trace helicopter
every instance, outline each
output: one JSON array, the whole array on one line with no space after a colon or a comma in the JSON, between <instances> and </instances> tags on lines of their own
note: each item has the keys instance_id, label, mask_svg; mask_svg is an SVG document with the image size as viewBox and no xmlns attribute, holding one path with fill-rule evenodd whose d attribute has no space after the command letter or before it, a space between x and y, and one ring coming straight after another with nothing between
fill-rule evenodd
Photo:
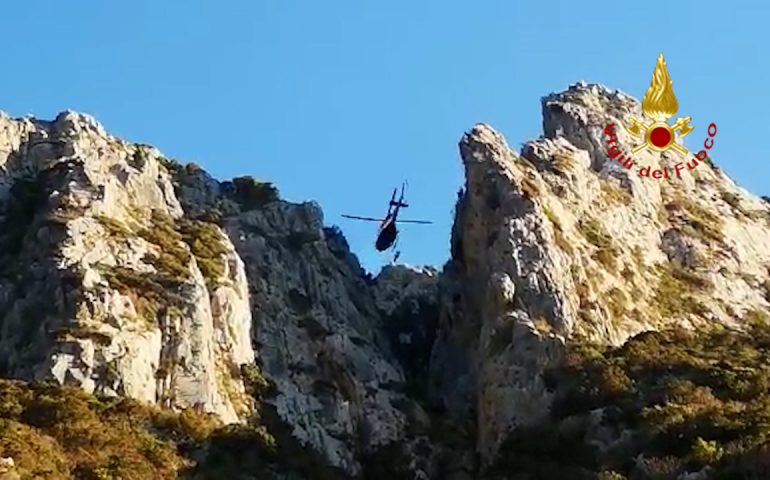
<instances>
[{"instance_id":1,"label":"helicopter","mask_svg":"<svg viewBox=\"0 0 770 480\"><path fill-rule=\"evenodd\" d=\"M394 188L388 207L387 215L383 219L342 214L343 217L353 219L367 221L380 222L375 247L378 251L382 252L391 248L394 249L397 247L398 231L396 223L431 224L434 222L422 220L401 220L397 218L401 208L409 208L408 204L404 202L404 198L406 182L401 185L401 193L399 198L396 202L396 196L399 188ZM395 251L394 263L400 255L400 251Z\"/></svg>"}]
</instances>

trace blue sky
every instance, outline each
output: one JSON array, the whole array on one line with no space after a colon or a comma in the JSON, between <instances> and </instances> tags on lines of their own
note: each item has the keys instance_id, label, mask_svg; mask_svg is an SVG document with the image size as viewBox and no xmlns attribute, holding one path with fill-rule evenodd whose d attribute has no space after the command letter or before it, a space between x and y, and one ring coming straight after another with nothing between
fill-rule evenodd
<instances>
[{"instance_id":1,"label":"blue sky","mask_svg":"<svg viewBox=\"0 0 770 480\"><path fill-rule=\"evenodd\" d=\"M135 0L127 2L41 0L34 2L5 2L0 19L4 47L0 75L0 109L16 117L29 113L46 119L67 108L95 115L111 133L133 141L153 144L179 161L196 161L219 179L246 174L276 182L285 198L293 201L316 200L324 207L326 224L339 224L364 266L375 271L390 258L373 250L376 225L342 219L340 213L380 216L392 189L408 178L409 217L436 221L433 226L404 226L400 243L404 263L441 265L447 258L453 205L463 178L456 142L477 122L487 122L503 133L513 148L541 133L540 97L580 80L602 83L642 98L659 53L664 52L682 114L694 117L690 145L705 139L705 127L713 120L719 127L712 158L741 184L758 194L770 194L765 116L770 110L770 34L766 24L770 8L760 2L686 1L485 1L423 0L302 2L287 0Z\"/></svg>"}]
</instances>

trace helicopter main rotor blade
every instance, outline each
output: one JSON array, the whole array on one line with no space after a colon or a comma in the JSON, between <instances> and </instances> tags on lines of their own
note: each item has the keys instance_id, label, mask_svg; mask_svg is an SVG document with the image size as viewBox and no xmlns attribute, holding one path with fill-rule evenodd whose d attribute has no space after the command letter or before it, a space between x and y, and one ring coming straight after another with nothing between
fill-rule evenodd
<instances>
[{"instance_id":1,"label":"helicopter main rotor blade","mask_svg":"<svg viewBox=\"0 0 770 480\"><path fill-rule=\"evenodd\" d=\"M434 223L430 221L416 220L396 220L397 223L404 223L423 224L431 224Z\"/></svg>"},{"instance_id":2,"label":"helicopter main rotor blade","mask_svg":"<svg viewBox=\"0 0 770 480\"><path fill-rule=\"evenodd\" d=\"M381 222L385 220L383 219L379 219L370 217L366 217L356 216L343 214L340 216L347 218L361 220L368 221Z\"/></svg>"}]
</instances>

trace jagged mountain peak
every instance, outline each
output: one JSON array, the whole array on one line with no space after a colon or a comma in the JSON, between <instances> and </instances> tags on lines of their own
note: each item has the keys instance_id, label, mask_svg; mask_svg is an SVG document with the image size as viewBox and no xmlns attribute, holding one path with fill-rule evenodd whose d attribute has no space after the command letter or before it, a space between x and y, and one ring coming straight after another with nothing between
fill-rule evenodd
<instances>
[{"instance_id":1,"label":"jagged mountain peak","mask_svg":"<svg viewBox=\"0 0 770 480\"><path fill-rule=\"evenodd\" d=\"M227 423L241 423L268 416L303 447L315 451L332 467L352 475L361 471L360 456L402 436L407 416L396 406L404 403L404 369L391 348L390 335L409 335L412 325L403 322L398 328L384 329L383 318L420 313L399 306L399 298L374 294L391 283L386 272L378 288L369 282L339 229L324 226L321 208L316 202L292 203L281 200L276 186L246 176L219 182L194 164L181 165L151 146L123 141L108 134L91 116L66 111L51 122L0 116L0 370L4 376L32 380L51 380L101 395L126 396L168 408L211 412ZM256 404L253 386L268 381L272 395ZM420 282L422 271L403 268L402 282ZM385 300L392 313L378 309Z\"/></svg>"},{"instance_id":2,"label":"jagged mountain peak","mask_svg":"<svg viewBox=\"0 0 770 480\"><path fill-rule=\"evenodd\" d=\"M737 185L710 160L661 179L639 175L639 167L675 169L695 153L641 151L633 156L638 168L627 168L610 154L606 126L615 123L614 144L627 153L640 142L624 128L631 116L643 117L639 100L601 85L581 82L542 98L543 134L515 151L491 124L475 124L458 142L466 180L459 195L451 237L451 260L442 268L386 265L375 279L365 274L339 228L325 226L320 204L283 202L275 186L246 176L220 182L195 164L182 165L165 157L159 149L114 138L91 116L65 111L51 121L0 116L0 369L8 377L51 380L99 394L128 396L168 408L211 412L230 423L269 420L291 444L315 453L342 478L395 478L404 474L435 478L482 478L512 431L546 417L554 395L543 377L548 366L558 363L571 343L621 344L640 332L676 326L694 330L716 325L738 328L767 317L770 295L770 205ZM708 127L696 122L691 136L704 135Z\"/></svg>"},{"instance_id":3,"label":"jagged mountain peak","mask_svg":"<svg viewBox=\"0 0 770 480\"><path fill-rule=\"evenodd\" d=\"M638 166L629 170L609 155L605 126L615 123L616 145L627 153L640 142L623 128L630 115L643 118L639 100L597 84L580 83L543 98L543 136L525 143L521 151L512 151L503 135L487 124L478 124L465 134L459 145L467 182L457 206L452 239L452 266L443 280L449 285L443 319L445 331L436 350L436 375L447 402L465 395L478 410L479 448L483 458L490 462L509 429L547 413L548 395L538 375L555 358L565 342L586 341L618 345L642 331L672 327L697 328L715 324L737 327L765 317L770 299L770 204L736 185L711 161L699 161L696 168L678 167L681 176L672 174L676 165L692 161L695 153L641 151L633 156ZM639 174L641 166L672 169L668 178L647 177ZM463 361L450 358L456 351L471 352ZM706 136L706 124L695 131Z\"/></svg>"}]
</instances>

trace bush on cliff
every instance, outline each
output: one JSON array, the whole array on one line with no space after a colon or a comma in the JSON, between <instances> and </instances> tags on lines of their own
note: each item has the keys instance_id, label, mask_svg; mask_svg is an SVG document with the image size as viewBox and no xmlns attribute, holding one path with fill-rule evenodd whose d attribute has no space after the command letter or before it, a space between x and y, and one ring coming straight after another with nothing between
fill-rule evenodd
<instances>
[{"instance_id":1,"label":"bush on cliff","mask_svg":"<svg viewBox=\"0 0 770 480\"><path fill-rule=\"evenodd\" d=\"M674 479L686 472L710 472L707 478L721 479L744 478L770 478L770 337L770 327L757 325L745 332L717 329L697 334L680 331L651 332L640 334L618 349L577 346L569 351L562 364L547 373L547 383L556 396L550 418L541 424L514 431L504 445L499 462L493 467L493 478L539 479L552 478Z\"/></svg>"},{"instance_id":2,"label":"bush on cliff","mask_svg":"<svg viewBox=\"0 0 770 480\"><path fill-rule=\"evenodd\" d=\"M184 478L199 480L230 478L272 478L270 472L309 474L318 479L336 479L341 477L323 466L317 455L294 442L275 415L270 417L264 412L265 424L231 425L223 426L210 415L196 412L191 409L175 412L123 398L103 398L87 394L75 388L0 379L0 458L12 457L16 473L23 479L63 480L68 479L98 480L137 479L147 480Z\"/></svg>"}]
</instances>

